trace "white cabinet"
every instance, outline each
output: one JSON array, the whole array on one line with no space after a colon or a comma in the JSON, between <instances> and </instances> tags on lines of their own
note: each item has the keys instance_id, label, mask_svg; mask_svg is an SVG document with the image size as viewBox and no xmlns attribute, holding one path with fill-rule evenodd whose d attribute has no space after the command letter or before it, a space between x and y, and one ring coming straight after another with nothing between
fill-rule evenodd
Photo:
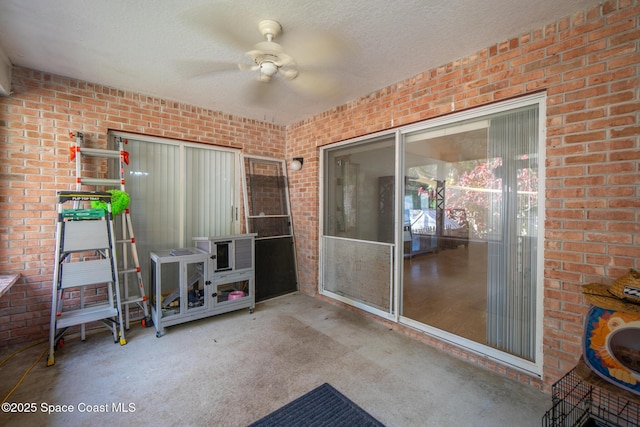
<instances>
[{"instance_id":1,"label":"white cabinet","mask_svg":"<svg viewBox=\"0 0 640 427\"><path fill-rule=\"evenodd\" d=\"M151 261L151 298L152 318L158 338L163 335L165 327L248 307L251 314L255 308L254 260L255 256L254 243L255 234L199 238L194 239L195 247L154 252L150 253Z\"/></svg>"}]
</instances>

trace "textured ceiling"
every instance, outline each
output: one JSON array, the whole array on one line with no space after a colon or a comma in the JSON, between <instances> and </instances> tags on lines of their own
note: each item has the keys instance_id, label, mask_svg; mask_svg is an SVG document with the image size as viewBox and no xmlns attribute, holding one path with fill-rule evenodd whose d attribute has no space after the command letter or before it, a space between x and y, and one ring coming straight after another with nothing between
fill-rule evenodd
<instances>
[{"instance_id":1,"label":"textured ceiling","mask_svg":"<svg viewBox=\"0 0 640 427\"><path fill-rule=\"evenodd\" d=\"M594 0L315 0L236 0L232 1L200 0L0 0L0 47L13 64L126 90L130 90L245 117L281 124L291 124L389 85L521 34L598 3ZM245 52L264 40L257 27L261 19L275 19L283 26L283 33L276 40L296 61L301 74L290 82L277 75L268 83L257 82L258 71L239 70L237 63L251 64Z\"/></svg>"}]
</instances>

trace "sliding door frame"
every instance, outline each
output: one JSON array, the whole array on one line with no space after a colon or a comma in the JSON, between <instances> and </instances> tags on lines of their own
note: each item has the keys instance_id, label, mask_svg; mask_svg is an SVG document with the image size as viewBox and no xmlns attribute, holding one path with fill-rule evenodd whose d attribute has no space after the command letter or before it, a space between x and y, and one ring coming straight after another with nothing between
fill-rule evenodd
<instances>
[{"instance_id":1,"label":"sliding door frame","mask_svg":"<svg viewBox=\"0 0 640 427\"><path fill-rule=\"evenodd\" d=\"M319 293L335 298L323 290L323 246L325 211L325 151L332 149L395 134L396 164L394 236L395 240L393 274L394 278L393 282L394 308L393 313L384 313L377 309L343 297L337 299L366 311L421 331L442 340L464 348L472 352L533 375L541 377L543 370L544 267L545 158L546 136L546 93L542 92L509 100L458 112L399 128L394 131L383 131L341 142L320 148L319 211L319 264L318 273ZM407 134L478 118L492 114L513 110L517 108L536 105L538 109L538 132L539 154L538 168L539 186L538 191L539 231L537 245L538 258L536 268L537 281L534 285L536 290L535 311L535 352L534 361L527 360L488 346L421 323L401 315L402 311L403 265L396 260L403 260L403 249L401 244L403 240L403 198L405 189L404 176L404 140Z\"/></svg>"},{"instance_id":2,"label":"sliding door frame","mask_svg":"<svg viewBox=\"0 0 640 427\"><path fill-rule=\"evenodd\" d=\"M387 245L391 247L389 261L391 266L390 283L390 294L392 301L388 311L383 310L332 292L324 288L325 279L323 273L323 266L325 250L324 243L325 194L326 186L325 181L326 159L326 152L334 149L377 139L394 136L394 151L396 158L394 172L397 177L403 164L399 157L400 146L398 143L400 135L399 130L386 130L329 145L320 148L319 163L319 193L318 250L319 256L318 267L318 293L344 303L358 308L364 311L387 319L397 323L399 319L399 286L402 276L402 268L398 268L398 263L394 262L394 259L402 258L402 248L394 243ZM394 216L394 238L396 242L402 239L402 223L399 222L401 207L398 203L396 197ZM336 238L346 241L369 243L377 245L385 245L384 243L363 241L341 237ZM401 188L401 183L396 179L394 185L394 189L396 196ZM328 235L328 239L336 237Z\"/></svg>"}]
</instances>

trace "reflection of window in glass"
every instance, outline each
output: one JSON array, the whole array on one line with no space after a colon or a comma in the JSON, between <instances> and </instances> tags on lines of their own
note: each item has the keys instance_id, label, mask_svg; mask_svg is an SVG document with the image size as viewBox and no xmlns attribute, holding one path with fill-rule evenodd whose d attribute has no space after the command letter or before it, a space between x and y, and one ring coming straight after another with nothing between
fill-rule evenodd
<instances>
[{"instance_id":1,"label":"reflection of window in glass","mask_svg":"<svg viewBox=\"0 0 640 427\"><path fill-rule=\"evenodd\" d=\"M336 217L337 231L346 235L350 235L356 230L357 222L357 194L358 172L358 165L351 162L350 156L344 156L335 159L336 179L335 178L336 187L336 197L335 201L336 209L335 213Z\"/></svg>"},{"instance_id":2,"label":"reflection of window in glass","mask_svg":"<svg viewBox=\"0 0 640 427\"><path fill-rule=\"evenodd\" d=\"M489 121L483 119L451 125L411 134L406 137L407 151L411 153L406 162L421 163L409 168L409 181L414 183L414 191L421 196L421 207L424 207L424 193L428 199L428 208L436 209L436 182L441 181L444 186L444 199L443 226L447 227L446 220L464 216L464 220L474 237L481 238L486 235L487 211L487 191L495 188L489 170L487 155L487 138ZM464 214L458 213L454 210L462 210ZM448 227L454 227L453 223L449 222Z\"/></svg>"},{"instance_id":3,"label":"reflection of window in glass","mask_svg":"<svg viewBox=\"0 0 640 427\"><path fill-rule=\"evenodd\" d=\"M394 210L395 137L382 137L363 143L329 149L325 153L325 199L323 228L325 235L392 243L394 234Z\"/></svg>"}]
</instances>

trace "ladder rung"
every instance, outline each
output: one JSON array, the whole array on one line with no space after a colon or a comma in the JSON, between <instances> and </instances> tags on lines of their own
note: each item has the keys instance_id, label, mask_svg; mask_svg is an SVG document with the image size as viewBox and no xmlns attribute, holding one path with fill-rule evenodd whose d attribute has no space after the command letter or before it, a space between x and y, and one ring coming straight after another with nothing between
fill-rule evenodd
<instances>
[{"instance_id":1,"label":"ladder rung","mask_svg":"<svg viewBox=\"0 0 640 427\"><path fill-rule=\"evenodd\" d=\"M121 154L119 150L97 149L93 148L89 148L79 147L80 153L85 155L105 157L112 158L119 158Z\"/></svg>"},{"instance_id":2,"label":"ladder rung","mask_svg":"<svg viewBox=\"0 0 640 427\"><path fill-rule=\"evenodd\" d=\"M85 286L96 284L112 282L113 280L111 268L111 260L107 258L103 259L86 261L63 263L61 266L61 288L65 289L67 288Z\"/></svg>"},{"instance_id":3,"label":"ladder rung","mask_svg":"<svg viewBox=\"0 0 640 427\"><path fill-rule=\"evenodd\" d=\"M114 317L118 315L118 311L116 308L109 305L98 305L95 306L79 309L64 312L59 315L56 322L57 329L60 329L85 323Z\"/></svg>"},{"instance_id":4,"label":"ladder rung","mask_svg":"<svg viewBox=\"0 0 640 427\"><path fill-rule=\"evenodd\" d=\"M78 182L78 183L82 184L91 185L95 185L116 186L120 186L122 182L120 179L111 179L89 178L77 178Z\"/></svg>"},{"instance_id":5,"label":"ladder rung","mask_svg":"<svg viewBox=\"0 0 640 427\"><path fill-rule=\"evenodd\" d=\"M146 298L140 297L129 297L131 298L121 300L122 304L132 304L141 302L146 301Z\"/></svg>"},{"instance_id":6,"label":"ladder rung","mask_svg":"<svg viewBox=\"0 0 640 427\"><path fill-rule=\"evenodd\" d=\"M120 274L124 274L135 273L139 272L138 269L139 268L132 268L130 269L119 269L118 272Z\"/></svg>"}]
</instances>

